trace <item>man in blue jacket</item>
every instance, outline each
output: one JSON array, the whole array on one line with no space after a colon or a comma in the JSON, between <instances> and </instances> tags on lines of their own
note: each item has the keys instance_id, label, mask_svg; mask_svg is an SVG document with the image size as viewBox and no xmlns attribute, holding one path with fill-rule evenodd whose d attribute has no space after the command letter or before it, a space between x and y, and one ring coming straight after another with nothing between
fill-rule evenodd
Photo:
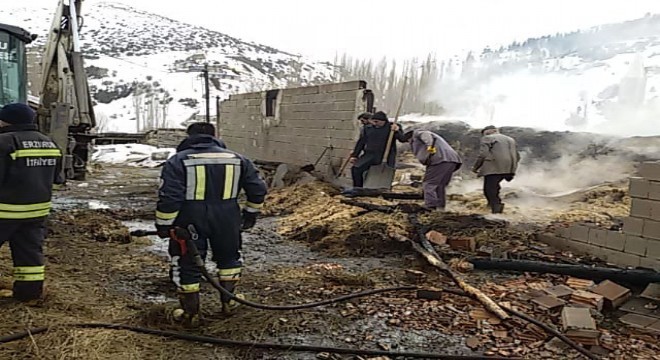
<instances>
[{"instance_id":1,"label":"man in blue jacket","mask_svg":"<svg viewBox=\"0 0 660 360\"><path fill-rule=\"evenodd\" d=\"M156 225L160 238L170 237L170 230L176 227L184 228L190 232L193 240L201 255L205 259L209 243L213 253L213 260L217 263L219 283L232 293L241 276L241 231L253 227L264 201L267 188L251 161L239 154L226 149L223 143L205 131L196 123L188 128L189 137L177 148L178 152L165 163L162 171L156 215ZM199 322L199 295L201 272L183 250L179 243L170 238L169 252L172 261L170 275L177 288L185 325L194 326ZM228 313L239 304L223 294L221 300L224 312ZM241 190L245 191L247 201L242 211L237 200Z\"/></svg>"}]
</instances>

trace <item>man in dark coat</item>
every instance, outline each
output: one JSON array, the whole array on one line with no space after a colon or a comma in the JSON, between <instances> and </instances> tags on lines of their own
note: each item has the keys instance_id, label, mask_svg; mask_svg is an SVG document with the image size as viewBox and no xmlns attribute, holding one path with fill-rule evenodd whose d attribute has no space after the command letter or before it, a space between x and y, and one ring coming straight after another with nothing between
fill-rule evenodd
<instances>
[{"instance_id":1,"label":"man in dark coat","mask_svg":"<svg viewBox=\"0 0 660 360\"><path fill-rule=\"evenodd\" d=\"M365 126L355 147L350 160L353 165L351 170L353 182L353 187L358 188L363 187L365 175L368 170L371 166L381 164L383 159L390 134L393 132L393 137L387 158L387 164L392 167L395 167L396 149L396 140L404 142L404 136L403 131L399 125L389 122L387 116L384 112L380 111L373 114L370 121L371 125Z\"/></svg>"}]
</instances>

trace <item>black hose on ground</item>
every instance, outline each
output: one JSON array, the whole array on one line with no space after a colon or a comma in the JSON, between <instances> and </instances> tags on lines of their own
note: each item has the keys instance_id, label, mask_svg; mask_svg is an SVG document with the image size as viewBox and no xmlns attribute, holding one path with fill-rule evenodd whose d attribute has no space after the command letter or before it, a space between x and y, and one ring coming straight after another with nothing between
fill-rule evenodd
<instances>
[{"instance_id":1,"label":"black hose on ground","mask_svg":"<svg viewBox=\"0 0 660 360\"><path fill-rule=\"evenodd\" d=\"M187 238L188 250L193 261L199 268L202 274L216 290L235 301L244 305L263 310L296 310L316 307L381 293L399 291L411 291L420 290L415 286L404 286L387 288L370 290L346 295L331 299L315 302L297 305L271 305L256 303L240 298L220 285L217 279L209 274L199 253L193 241ZM502 307L506 312L523 320L531 323L540 327L548 333L555 336L574 349L591 360L600 360L597 356L573 341L557 330L523 313L518 312L510 308ZM460 290L448 289L440 289L444 292L460 296L471 298L468 294ZM152 232L143 230L131 233L131 235L143 236L152 234Z\"/></svg>"},{"instance_id":2,"label":"black hose on ground","mask_svg":"<svg viewBox=\"0 0 660 360\"><path fill-rule=\"evenodd\" d=\"M96 323L78 323L76 324L66 324L61 326L88 328L95 328L130 331L145 334L161 336L169 338L227 346L277 350L286 351L309 352L325 352L337 354L346 354L370 356L381 356L394 357L421 358L455 360L503 360L520 359L520 358L481 356L439 354L438 353L402 352L345 348L322 346L255 342L234 340L189 334L163 330L152 329L120 324ZM6 343L46 332L52 328L50 327L31 328L26 331L8 336L0 337L0 344Z\"/></svg>"}]
</instances>

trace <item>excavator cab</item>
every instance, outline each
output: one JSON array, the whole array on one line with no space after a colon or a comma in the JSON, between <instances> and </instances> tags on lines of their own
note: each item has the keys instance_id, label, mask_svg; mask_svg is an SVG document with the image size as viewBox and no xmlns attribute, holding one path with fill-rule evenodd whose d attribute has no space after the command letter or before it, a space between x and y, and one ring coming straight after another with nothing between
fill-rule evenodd
<instances>
[{"instance_id":1,"label":"excavator cab","mask_svg":"<svg viewBox=\"0 0 660 360\"><path fill-rule=\"evenodd\" d=\"M0 106L15 102L20 102L27 103L27 90L28 82L26 52L26 45L33 41L36 37L25 30L15 26L0 24Z\"/></svg>"}]
</instances>

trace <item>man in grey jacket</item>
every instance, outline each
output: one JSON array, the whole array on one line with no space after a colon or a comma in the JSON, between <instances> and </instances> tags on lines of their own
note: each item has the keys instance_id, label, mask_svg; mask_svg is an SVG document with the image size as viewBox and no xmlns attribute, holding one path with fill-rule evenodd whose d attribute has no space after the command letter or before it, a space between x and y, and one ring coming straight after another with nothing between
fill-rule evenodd
<instances>
[{"instance_id":1,"label":"man in grey jacket","mask_svg":"<svg viewBox=\"0 0 660 360\"><path fill-rule=\"evenodd\" d=\"M482 136L480 146L479 155L472 171L484 177L484 194L493 213L502 213L504 206L499 195L501 188L500 184L502 180L511 181L516 173L518 163L520 159L516 146L516 142L513 138L499 133L498 129L494 126L488 126L482 130Z\"/></svg>"},{"instance_id":2,"label":"man in grey jacket","mask_svg":"<svg viewBox=\"0 0 660 360\"><path fill-rule=\"evenodd\" d=\"M425 176L423 181L424 201L427 208L441 211L445 211L446 201L446 188L450 181L454 172L460 168L462 162L458 154L441 136L430 131L422 130L408 131L404 136L403 140L410 142L412 152L421 163L426 166Z\"/></svg>"}]
</instances>

